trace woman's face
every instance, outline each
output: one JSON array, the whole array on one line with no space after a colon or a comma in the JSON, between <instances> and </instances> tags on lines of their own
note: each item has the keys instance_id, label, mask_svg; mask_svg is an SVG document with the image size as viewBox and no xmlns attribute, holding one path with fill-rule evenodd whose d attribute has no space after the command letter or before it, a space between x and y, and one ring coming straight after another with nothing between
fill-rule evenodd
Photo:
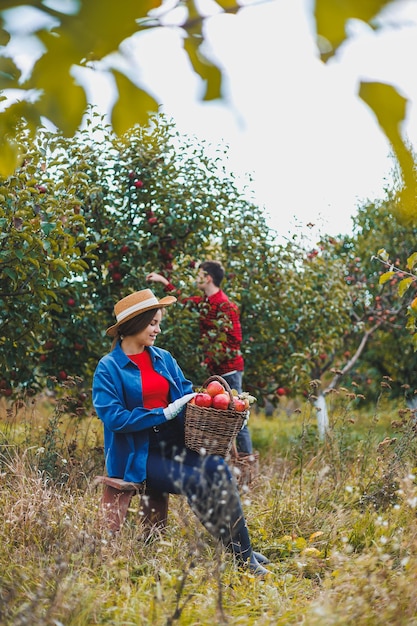
<instances>
[{"instance_id":1,"label":"woman's face","mask_svg":"<svg viewBox=\"0 0 417 626\"><path fill-rule=\"evenodd\" d=\"M156 310L153 318L148 326L143 330L142 330L135 335L135 339L138 344L144 347L153 346L157 336L161 331L160 325L162 318L162 314L161 310Z\"/></svg>"}]
</instances>

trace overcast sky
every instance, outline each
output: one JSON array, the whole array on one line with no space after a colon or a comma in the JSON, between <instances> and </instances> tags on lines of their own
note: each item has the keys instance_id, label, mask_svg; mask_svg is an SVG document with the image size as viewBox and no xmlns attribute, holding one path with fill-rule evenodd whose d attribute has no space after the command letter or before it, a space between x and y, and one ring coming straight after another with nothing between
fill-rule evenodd
<instances>
[{"instance_id":1,"label":"overcast sky","mask_svg":"<svg viewBox=\"0 0 417 626\"><path fill-rule=\"evenodd\" d=\"M408 122L404 130L412 141L417 139L416 117L413 103L417 101L417 84L413 62L417 57L417 1L402 2L397 16L388 15L385 22L391 25L378 33L358 22L351 24L352 41L343 47L335 60L324 66L319 59L313 33L309 0L272 0L241 10L236 16L220 15L209 19L206 32L212 55L223 65L226 76L225 102L199 104L197 98L201 85L189 70L188 62L179 45L177 32L168 30L142 36L130 50L144 69L142 77L162 104L165 112L175 120L179 130L206 139L215 144L223 141L230 146L230 167L239 174L250 173L254 179L252 185L256 200L270 216L270 224L282 234L312 222L318 224L322 231L332 234L350 231L351 217L363 200L382 197L393 167L390 147L380 130L372 113L356 96L361 78L391 82L410 100Z\"/></svg>"}]
</instances>

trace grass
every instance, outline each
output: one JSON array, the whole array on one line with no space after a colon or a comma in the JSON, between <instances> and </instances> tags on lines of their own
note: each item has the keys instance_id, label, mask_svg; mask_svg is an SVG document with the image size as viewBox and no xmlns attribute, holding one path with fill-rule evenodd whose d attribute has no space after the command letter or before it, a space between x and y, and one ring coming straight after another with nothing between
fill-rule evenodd
<instances>
[{"instance_id":1,"label":"grass","mask_svg":"<svg viewBox=\"0 0 417 626\"><path fill-rule=\"evenodd\" d=\"M94 476L103 472L101 425L95 416L71 414L71 384L60 396L31 399L26 402L0 404L0 542L0 625L90 626L95 624L156 626L229 624L258 626L302 624L319 625L417 624L417 609L413 583L417 575L417 528L415 521L417 502L415 416L402 402L392 402L385 391L375 408L363 407L360 398L343 390L328 397L331 430L324 441L318 439L315 410L308 401L283 401L272 417L253 413L249 424L261 461L261 475L242 497L254 547L270 557L272 574L265 581L236 569L230 557L223 554L198 523L181 496L171 497L167 530L146 538L138 513L139 499L134 497L125 526L116 537L109 536L100 513L100 489L93 486Z\"/></svg>"}]
</instances>

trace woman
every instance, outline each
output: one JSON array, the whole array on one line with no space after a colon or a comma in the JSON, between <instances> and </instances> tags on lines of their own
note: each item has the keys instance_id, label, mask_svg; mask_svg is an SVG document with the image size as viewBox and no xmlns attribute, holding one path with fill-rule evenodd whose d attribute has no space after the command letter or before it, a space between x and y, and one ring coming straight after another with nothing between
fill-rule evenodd
<instances>
[{"instance_id":1,"label":"woman","mask_svg":"<svg viewBox=\"0 0 417 626\"><path fill-rule=\"evenodd\" d=\"M185 495L192 509L206 529L237 557L238 563L248 565L251 571L261 576L268 573L261 563L268 563L267 559L252 549L237 487L226 462L221 457L210 455L203 456L186 448L184 441L184 421L185 405L194 395L191 382L185 378L177 362L168 351L153 346L160 331L163 308L174 303L176 298L168 295L159 301L150 289L145 289L129 295L118 302L114 308L116 323L106 330L106 334L114 338L111 352L105 355L98 364L93 378L93 402L98 416L104 424L104 445L107 472L109 476L137 483L146 482L147 490Z\"/></svg>"}]
</instances>

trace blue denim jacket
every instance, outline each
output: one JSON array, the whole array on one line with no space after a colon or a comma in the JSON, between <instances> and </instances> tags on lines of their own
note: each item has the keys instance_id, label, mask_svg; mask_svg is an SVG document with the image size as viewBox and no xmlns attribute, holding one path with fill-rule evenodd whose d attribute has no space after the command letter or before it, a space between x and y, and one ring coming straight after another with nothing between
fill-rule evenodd
<instances>
[{"instance_id":1,"label":"blue denim jacket","mask_svg":"<svg viewBox=\"0 0 417 626\"><path fill-rule=\"evenodd\" d=\"M149 444L149 428L167 422L163 412L163 408L147 409L143 407L142 384L140 370L124 353L119 343L114 349L100 360L94 373L92 390L94 406L98 416L104 425L104 444L106 468L109 476L121 478L127 481L140 482L146 479L146 468ZM169 381L171 402L193 391L192 383L185 378L177 362L168 351L160 348L148 348L155 370ZM179 428L183 428L182 413L176 418Z\"/></svg>"}]
</instances>

